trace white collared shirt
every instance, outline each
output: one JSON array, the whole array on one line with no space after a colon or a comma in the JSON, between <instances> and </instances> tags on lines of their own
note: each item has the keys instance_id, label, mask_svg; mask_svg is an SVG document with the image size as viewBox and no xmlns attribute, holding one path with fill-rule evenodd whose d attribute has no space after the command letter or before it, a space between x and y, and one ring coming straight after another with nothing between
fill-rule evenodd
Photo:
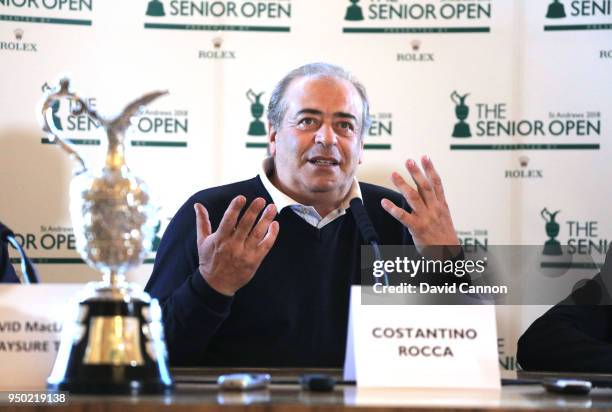
<instances>
[{"instance_id":1,"label":"white collared shirt","mask_svg":"<svg viewBox=\"0 0 612 412\"><path fill-rule=\"evenodd\" d=\"M290 207L295 213L311 225L319 229L330 223L346 213L346 209L348 209L350 200L356 197L362 199L360 188L356 176L347 195L341 203L338 208L329 213L325 217L321 217L314 207L301 204L293 199L273 185L269 177L274 172L273 157L266 157L262 163L262 170L260 171L259 176L265 188L268 192L279 213L286 207Z\"/></svg>"}]
</instances>

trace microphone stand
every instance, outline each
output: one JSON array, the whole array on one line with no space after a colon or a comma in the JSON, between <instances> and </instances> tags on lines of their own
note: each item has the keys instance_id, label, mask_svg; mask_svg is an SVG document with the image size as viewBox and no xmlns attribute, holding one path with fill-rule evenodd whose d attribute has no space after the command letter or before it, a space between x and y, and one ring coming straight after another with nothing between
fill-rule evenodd
<instances>
[{"instance_id":1,"label":"microphone stand","mask_svg":"<svg viewBox=\"0 0 612 412\"><path fill-rule=\"evenodd\" d=\"M18 252L21 258L20 264L22 275L22 283L31 284L39 283L39 277L32 263L19 243L16 239L12 230L0 222L0 243L6 242L10 243Z\"/></svg>"},{"instance_id":2,"label":"microphone stand","mask_svg":"<svg viewBox=\"0 0 612 412\"><path fill-rule=\"evenodd\" d=\"M356 197L350 200L350 207L357 226L364 240L372 247L374 254L376 260L382 261L382 258L379 246L379 238L373 226L361 199ZM388 275L383 266L383 275L382 275L385 287L389 285ZM378 283L378 279L375 278L375 282Z\"/></svg>"}]
</instances>

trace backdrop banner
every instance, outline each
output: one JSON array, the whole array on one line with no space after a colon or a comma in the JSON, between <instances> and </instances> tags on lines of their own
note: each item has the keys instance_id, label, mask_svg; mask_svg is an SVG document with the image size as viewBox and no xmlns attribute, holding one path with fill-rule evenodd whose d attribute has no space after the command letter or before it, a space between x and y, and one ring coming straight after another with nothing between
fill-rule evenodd
<instances>
[{"instance_id":1,"label":"backdrop banner","mask_svg":"<svg viewBox=\"0 0 612 412\"><path fill-rule=\"evenodd\" d=\"M323 61L341 65L354 73L367 87L374 121L365 138L365 155L357 178L392 188L390 177L393 170L406 174L404 160L429 154L442 177L454 222L462 243L485 250L492 245L540 245L537 266L547 277L569 277L572 284L596 274L612 237L611 193L606 177L612 175L612 79L612 12L609 0L161 0L118 1L114 0L0 0L0 221L11 227L38 267L43 283L86 282L100 277L78 257L68 212L68 189L74 163L42 134L36 111L43 92L68 73L74 89L103 115L113 115L134 98L148 91L166 89L170 92L133 118L125 155L133 172L147 182L160 210L158 241L177 209L190 195L201 189L255 176L266 153L267 130L266 109L274 85L289 70L310 62ZM70 114L70 104L62 101L53 112L57 127L65 132L94 171L104 161L105 139L94 121ZM517 337L547 306L497 306L500 366L514 370ZM152 269L154 250L143 266L128 276L144 286ZM577 257L598 255L601 259L585 264ZM555 254L557 244L567 245L562 256ZM18 254L10 250L17 270ZM513 265L504 268L511 277Z\"/></svg>"}]
</instances>

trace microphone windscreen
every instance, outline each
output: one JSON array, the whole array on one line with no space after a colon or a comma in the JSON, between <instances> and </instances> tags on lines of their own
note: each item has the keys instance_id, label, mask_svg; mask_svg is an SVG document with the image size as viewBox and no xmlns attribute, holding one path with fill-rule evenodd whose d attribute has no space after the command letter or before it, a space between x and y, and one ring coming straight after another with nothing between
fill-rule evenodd
<instances>
[{"instance_id":1,"label":"microphone windscreen","mask_svg":"<svg viewBox=\"0 0 612 412\"><path fill-rule=\"evenodd\" d=\"M379 243L378 236L370 220L366 210L361 199L359 198L353 198L350 202L350 208L363 238L369 244L373 242Z\"/></svg>"},{"instance_id":2,"label":"microphone windscreen","mask_svg":"<svg viewBox=\"0 0 612 412\"><path fill-rule=\"evenodd\" d=\"M1 222L0 223L0 242L6 240L8 236L13 236L14 238L14 234L13 231L6 226Z\"/></svg>"}]
</instances>

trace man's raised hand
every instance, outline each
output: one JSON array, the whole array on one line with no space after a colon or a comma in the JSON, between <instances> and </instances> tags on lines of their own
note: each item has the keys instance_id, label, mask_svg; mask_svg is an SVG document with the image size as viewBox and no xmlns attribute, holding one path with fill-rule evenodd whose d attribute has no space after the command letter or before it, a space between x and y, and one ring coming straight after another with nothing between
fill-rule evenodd
<instances>
[{"instance_id":1,"label":"man's raised hand","mask_svg":"<svg viewBox=\"0 0 612 412\"><path fill-rule=\"evenodd\" d=\"M194 204L196 216L197 236L197 245L199 260L199 271L208 284L220 293L230 296L251 280L262 261L272 247L279 232L279 224L274 219L277 212L274 204L268 204L260 218L256 223L256 218L265 206L265 199L256 197L238 222L238 217L246 202L246 197L238 196L233 199L225 212L217 230L213 234L207 210L204 206L198 203Z\"/></svg>"},{"instance_id":2,"label":"man's raised hand","mask_svg":"<svg viewBox=\"0 0 612 412\"><path fill-rule=\"evenodd\" d=\"M418 251L422 253L424 248L428 246L450 246L459 245L459 241L454 228L451 215L445 197L442 182L430 159L423 155L421 162L424 174L416 163L411 159L406 162L406 168L416 184L417 189L412 188L396 171L392 175L392 182L398 189L411 207L412 213L408 212L387 199L381 201L382 207L397 220L407 227L412 236Z\"/></svg>"}]
</instances>

